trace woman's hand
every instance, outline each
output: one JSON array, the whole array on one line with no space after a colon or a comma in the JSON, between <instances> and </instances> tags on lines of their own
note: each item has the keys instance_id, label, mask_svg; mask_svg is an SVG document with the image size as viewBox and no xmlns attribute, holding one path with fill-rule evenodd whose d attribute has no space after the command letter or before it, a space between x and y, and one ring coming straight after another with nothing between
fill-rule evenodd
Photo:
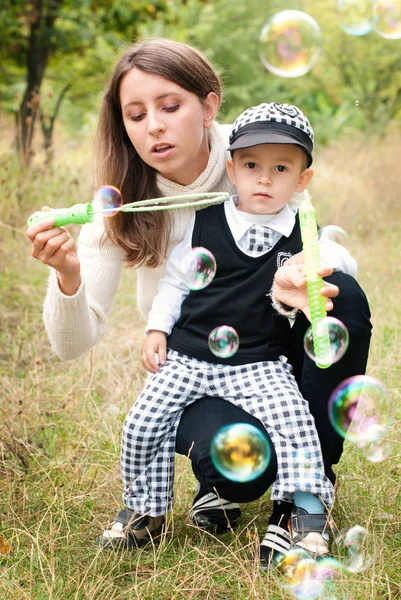
<instances>
[{"instance_id":1,"label":"woman's hand","mask_svg":"<svg viewBox=\"0 0 401 600\"><path fill-rule=\"evenodd\" d=\"M310 313L304 264L296 260L302 260L302 253L286 261L276 272L273 285L273 292L275 299L290 307L301 309L310 321ZM333 310L333 303L331 299L339 295L339 290L338 286L323 281L323 285L320 291L321 295L327 297L326 307L326 311ZM333 268L329 267L321 267L316 273L322 277L330 276L333 272Z\"/></svg>"},{"instance_id":2,"label":"woman's hand","mask_svg":"<svg viewBox=\"0 0 401 600\"><path fill-rule=\"evenodd\" d=\"M43 263L52 267L56 270L60 289L65 295L74 295L78 289L80 284L80 263L77 254L75 243L69 232L63 227L57 228L53 227L55 221L49 215L49 219L28 228L26 233L32 244L32 256Z\"/></svg>"},{"instance_id":3,"label":"woman's hand","mask_svg":"<svg viewBox=\"0 0 401 600\"><path fill-rule=\"evenodd\" d=\"M159 364L164 365L166 361L166 354L167 344L166 339L167 335L165 332L157 330L151 330L148 334L147 338L141 349L141 364L149 372L154 374L158 372L159 368ZM156 362L155 355L158 354L158 363Z\"/></svg>"}]
</instances>

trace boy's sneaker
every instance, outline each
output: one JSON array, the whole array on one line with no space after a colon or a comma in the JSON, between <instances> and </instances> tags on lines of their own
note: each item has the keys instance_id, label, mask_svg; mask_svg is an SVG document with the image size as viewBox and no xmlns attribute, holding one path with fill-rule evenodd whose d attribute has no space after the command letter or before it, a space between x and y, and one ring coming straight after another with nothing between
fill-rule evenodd
<instances>
[{"instance_id":1,"label":"boy's sneaker","mask_svg":"<svg viewBox=\"0 0 401 600\"><path fill-rule=\"evenodd\" d=\"M144 545L157 537L162 533L165 517L161 516L154 517L150 516L142 516L125 507L113 520L110 529L104 531L97 539L97 545L110 549L126 549L137 548Z\"/></svg>"},{"instance_id":2,"label":"boy's sneaker","mask_svg":"<svg viewBox=\"0 0 401 600\"><path fill-rule=\"evenodd\" d=\"M198 483L197 492L189 515L192 522L201 529L214 533L222 533L226 531L230 528L234 529L239 523L241 516L241 512L239 504L223 499L212 492L208 492Z\"/></svg>"},{"instance_id":3,"label":"boy's sneaker","mask_svg":"<svg viewBox=\"0 0 401 600\"><path fill-rule=\"evenodd\" d=\"M334 526L326 514L310 514L304 509L294 506L291 513L290 527L291 541L293 547L301 548L307 551L314 558L327 556L329 553L329 528L333 530Z\"/></svg>"},{"instance_id":4,"label":"boy's sneaker","mask_svg":"<svg viewBox=\"0 0 401 600\"><path fill-rule=\"evenodd\" d=\"M292 503L275 501L274 504L273 512L269 519L267 531L260 545L260 563L263 570L268 571L278 560L281 556L286 554L291 549L291 537L289 529L289 522L293 505Z\"/></svg>"}]
</instances>

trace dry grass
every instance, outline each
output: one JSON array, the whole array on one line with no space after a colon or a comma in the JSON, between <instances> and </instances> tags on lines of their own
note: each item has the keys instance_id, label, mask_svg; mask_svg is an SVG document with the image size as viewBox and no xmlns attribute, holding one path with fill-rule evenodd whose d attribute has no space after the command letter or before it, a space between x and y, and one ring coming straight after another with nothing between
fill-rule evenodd
<instances>
[{"instance_id":1,"label":"dry grass","mask_svg":"<svg viewBox=\"0 0 401 600\"><path fill-rule=\"evenodd\" d=\"M43 266L29 257L29 244L23 233L27 216L43 204L66 205L90 197L89 164L81 164L88 149L82 149L77 157L77 170L61 165L48 174L37 169L21 175L4 153L0 158L0 228L1 300L0 359L1 387L0 410L0 502L1 534L12 549L0 559L1 600L115 600L126 599L196 600L269 599L292 598L274 577L268 577L259 570L257 558L258 538L264 534L271 504L267 496L243 508L242 531L217 538L200 532L190 525L187 514L195 486L188 460L177 457L176 505L166 534L157 546L122 554L98 552L93 541L120 505L120 485L118 463L121 424L126 412L142 385L145 374L138 366L138 351L143 335L143 326L135 310L135 273L126 270L112 314L107 338L83 358L64 364L51 354L40 318L47 273ZM401 248L397 198L401 177L398 165L400 138L383 141L355 139L322 150L315 163L316 175L312 191L320 222L341 225L349 234L348 244L359 262L359 278L371 302L374 327L369 373L386 383L400 419L400 284L398 258ZM400 493L401 463L398 438L394 439L392 459L378 464L369 463L360 451L348 445L339 466L336 517L341 528L358 524L368 528L373 566L360 574L343 574L324 599L400 599L401 519Z\"/></svg>"}]
</instances>

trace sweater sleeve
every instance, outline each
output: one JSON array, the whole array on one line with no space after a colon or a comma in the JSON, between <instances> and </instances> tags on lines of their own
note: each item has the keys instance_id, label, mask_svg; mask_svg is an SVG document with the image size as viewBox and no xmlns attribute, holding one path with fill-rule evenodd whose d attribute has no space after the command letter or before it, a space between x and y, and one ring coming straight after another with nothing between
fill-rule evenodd
<instances>
[{"instance_id":1,"label":"sweater sleeve","mask_svg":"<svg viewBox=\"0 0 401 600\"><path fill-rule=\"evenodd\" d=\"M43 316L46 329L52 349L61 359L68 360L78 357L88 350L103 338L107 330L107 316L112 306L120 282L123 263L122 253L114 244L107 239L103 242L102 235L104 231L102 219L98 218L94 223L83 226L78 239L78 254L81 265L81 283L79 288L73 296L66 296L59 288L56 273L52 268L49 276L47 294L45 299Z\"/></svg>"}]
</instances>

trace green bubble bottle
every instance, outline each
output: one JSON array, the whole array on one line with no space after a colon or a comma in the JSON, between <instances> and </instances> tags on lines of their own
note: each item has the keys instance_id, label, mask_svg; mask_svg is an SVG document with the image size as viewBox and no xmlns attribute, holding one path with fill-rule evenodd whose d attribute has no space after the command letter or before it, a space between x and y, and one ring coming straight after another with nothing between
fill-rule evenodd
<instances>
[{"instance_id":1,"label":"green bubble bottle","mask_svg":"<svg viewBox=\"0 0 401 600\"><path fill-rule=\"evenodd\" d=\"M329 327L326 321L327 313L325 308L326 300L320 293L323 283L323 279L316 273L320 266L320 256L318 244L318 235L315 209L310 198L301 203L299 211L300 224L303 248L308 297L310 310L314 352L316 359L316 365L320 368L327 368L331 366L332 362L332 355L329 331Z\"/></svg>"},{"instance_id":2,"label":"green bubble bottle","mask_svg":"<svg viewBox=\"0 0 401 600\"><path fill-rule=\"evenodd\" d=\"M28 220L28 225L30 226L35 225L45 220L54 218L55 220L54 227L59 227L70 224L83 224L93 222L94 218L94 212L91 203L83 203L81 204L76 204L69 208L52 209L44 211L38 211L31 215Z\"/></svg>"}]
</instances>

